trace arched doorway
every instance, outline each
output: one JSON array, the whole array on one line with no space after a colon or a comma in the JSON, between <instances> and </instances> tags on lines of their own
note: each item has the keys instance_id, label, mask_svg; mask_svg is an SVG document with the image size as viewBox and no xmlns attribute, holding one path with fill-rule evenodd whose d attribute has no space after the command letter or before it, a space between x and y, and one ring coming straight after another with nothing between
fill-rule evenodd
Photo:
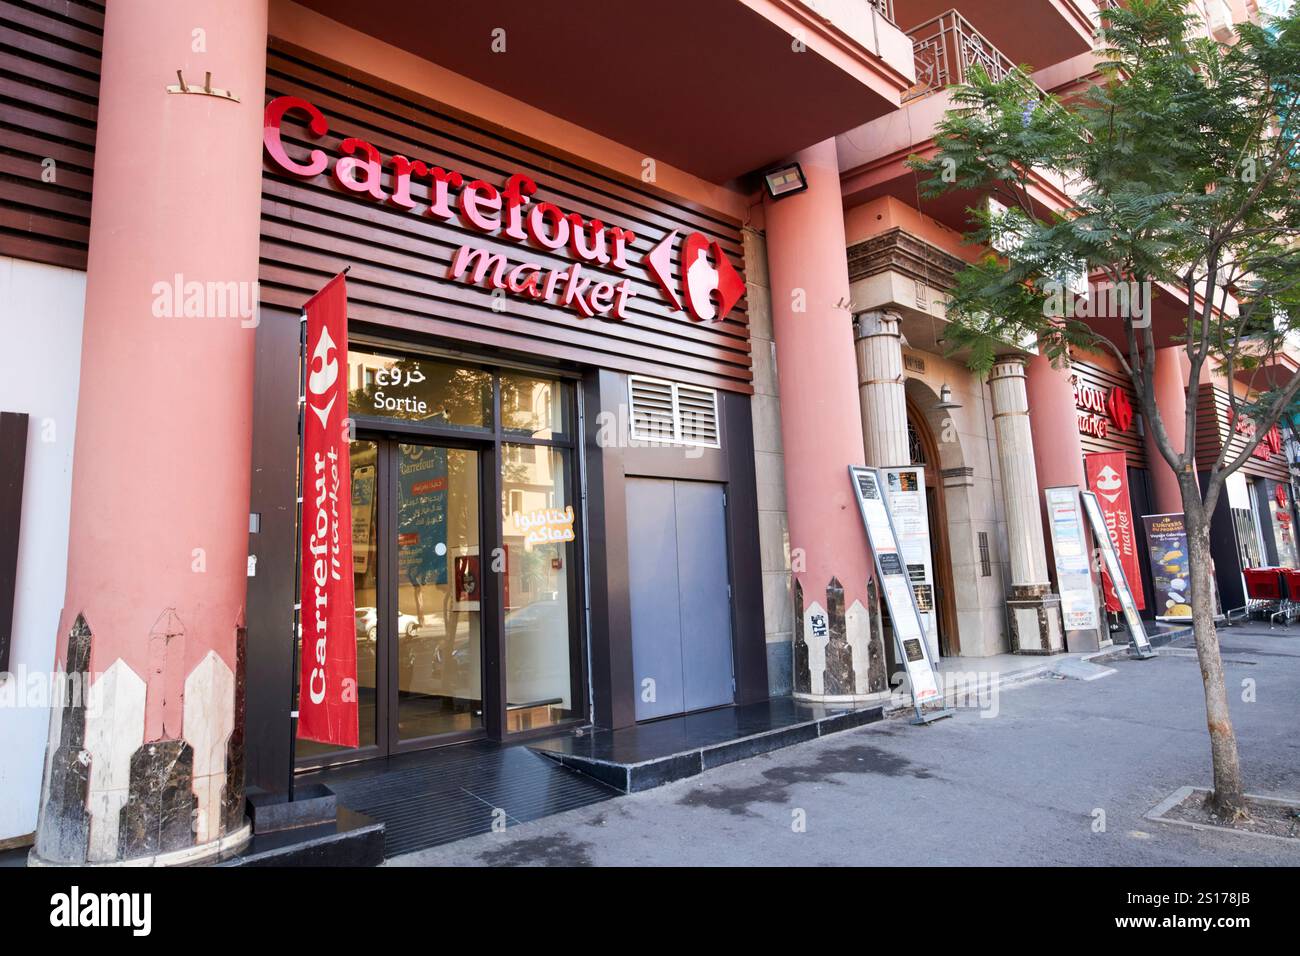
<instances>
[{"instance_id":1,"label":"arched doorway","mask_svg":"<svg viewBox=\"0 0 1300 956\"><path fill-rule=\"evenodd\" d=\"M929 416L920 403L926 397L913 394L922 391L932 394L922 383L910 379L906 399L910 464L922 466L926 491L927 519L930 535L931 563L935 594L934 598L940 653L943 657L959 655L961 649L953 581L948 522L943 479L944 461ZM933 407L936 398L928 404Z\"/></svg>"}]
</instances>

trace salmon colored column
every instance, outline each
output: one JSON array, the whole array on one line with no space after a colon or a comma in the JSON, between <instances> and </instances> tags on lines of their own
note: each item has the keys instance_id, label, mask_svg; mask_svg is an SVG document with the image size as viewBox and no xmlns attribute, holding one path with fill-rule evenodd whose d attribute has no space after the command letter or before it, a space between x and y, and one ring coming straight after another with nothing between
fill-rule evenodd
<instances>
[{"instance_id":1,"label":"salmon colored column","mask_svg":"<svg viewBox=\"0 0 1300 956\"><path fill-rule=\"evenodd\" d=\"M67 585L57 656L72 694L54 710L35 860L52 862L187 861L245 839L242 766L242 635L246 582L251 424L259 234L262 112L264 107L267 0L121 0L106 5L79 401L76 426ZM181 69L188 87L226 89L238 98L167 92Z\"/></svg>"},{"instance_id":2,"label":"salmon colored column","mask_svg":"<svg viewBox=\"0 0 1300 956\"><path fill-rule=\"evenodd\" d=\"M1078 413L1070 366L1054 368L1047 357L1041 354L1030 357L1026 372L1026 386L1040 499L1045 488L1076 485L1081 490L1087 488L1083 457L1084 453L1078 427ZM1093 573L1094 600L1097 608L1097 628L1067 629L1065 633L1066 649L1072 652L1100 649L1110 639L1102 609L1099 577ZM1039 504L1044 520L1044 541L1050 566L1055 578L1055 564L1051 549L1050 520L1044 498Z\"/></svg>"},{"instance_id":3,"label":"salmon colored column","mask_svg":"<svg viewBox=\"0 0 1300 956\"><path fill-rule=\"evenodd\" d=\"M1154 369L1154 395L1168 436L1174 450L1179 453L1184 452L1186 436L1186 384L1191 370L1185 347L1171 346L1157 351ZM1145 440L1154 500L1153 504L1157 513L1181 513L1184 509L1177 477L1157 448L1153 429L1148 426L1145 433Z\"/></svg>"},{"instance_id":4,"label":"salmon colored column","mask_svg":"<svg viewBox=\"0 0 1300 956\"><path fill-rule=\"evenodd\" d=\"M1083 451L1078 429L1078 415L1069 366L1055 369L1045 355L1033 355L1027 365L1026 386L1034 444L1034 459L1040 488L1075 485L1082 489L1087 488L1083 459Z\"/></svg>"},{"instance_id":5,"label":"salmon colored column","mask_svg":"<svg viewBox=\"0 0 1300 956\"><path fill-rule=\"evenodd\" d=\"M850 699L885 690L883 651L869 612L875 605L867 594L871 563L865 534L848 476L848 466L864 464L863 445L840 182L834 140L828 140L795 155L809 183L806 191L766 203L767 242L778 375L792 565L795 590L794 683L796 696L817 699Z\"/></svg>"}]
</instances>

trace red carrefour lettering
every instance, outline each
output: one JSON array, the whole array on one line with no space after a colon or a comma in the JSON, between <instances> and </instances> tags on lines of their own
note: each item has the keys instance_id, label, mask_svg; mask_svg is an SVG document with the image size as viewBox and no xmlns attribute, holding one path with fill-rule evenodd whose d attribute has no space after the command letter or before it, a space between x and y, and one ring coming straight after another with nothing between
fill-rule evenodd
<instances>
[{"instance_id":1,"label":"red carrefour lettering","mask_svg":"<svg viewBox=\"0 0 1300 956\"><path fill-rule=\"evenodd\" d=\"M325 153L318 149L311 150L309 164L300 164L289 157L283 146L280 127L284 116L289 110L297 110L307 113L310 118L309 131L318 139L328 131L328 124L323 114L309 102L297 96L285 96L274 99L267 105L264 115L264 144L267 151L282 168L293 174L306 177L316 175L324 171L328 161Z\"/></svg>"},{"instance_id":2,"label":"red carrefour lettering","mask_svg":"<svg viewBox=\"0 0 1300 956\"><path fill-rule=\"evenodd\" d=\"M454 256L450 277L536 300L552 302L572 309L584 317L597 316L613 320L627 319L630 300L637 294L628 278L583 272L582 265L601 271L628 272L633 267L628 257L638 236L631 230L563 209L554 202L534 201L539 186L527 173L512 173L499 185L400 154L386 156L365 138L343 138L334 157L313 148L305 161L289 156L280 131L286 114L303 113L310 136L320 138L330 129L323 113L302 97L284 96L272 99L265 109L264 146L276 167L303 178L328 172L340 189L449 224L458 219L467 229L572 257L570 268L546 269L535 263L513 264L499 253L464 245ZM685 306L694 320L722 321L744 293L744 284L719 244L696 232L688 236L676 269L671 247L678 233L672 230L657 242L663 259L651 261L651 270L666 298L676 310Z\"/></svg>"}]
</instances>

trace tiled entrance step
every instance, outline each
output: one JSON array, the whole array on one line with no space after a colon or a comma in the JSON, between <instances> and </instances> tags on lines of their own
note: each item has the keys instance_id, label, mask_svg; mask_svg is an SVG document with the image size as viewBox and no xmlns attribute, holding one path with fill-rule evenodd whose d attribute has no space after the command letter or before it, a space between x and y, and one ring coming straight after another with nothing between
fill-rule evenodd
<instances>
[{"instance_id":1,"label":"tiled entrance step","mask_svg":"<svg viewBox=\"0 0 1300 956\"><path fill-rule=\"evenodd\" d=\"M335 768L299 777L302 783L323 783L334 791L340 804L383 823L384 857L390 857L490 832L501 814L510 826L616 797L617 793L593 779L539 757L522 746L502 746L480 741Z\"/></svg>"},{"instance_id":2,"label":"tiled entrance step","mask_svg":"<svg viewBox=\"0 0 1300 956\"><path fill-rule=\"evenodd\" d=\"M638 792L701 773L701 771L883 719L883 705L859 708L805 704L786 697L640 724L620 730L599 730L553 738L531 745L531 749L565 766L579 771L623 792Z\"/></svg>"}]
</instances>

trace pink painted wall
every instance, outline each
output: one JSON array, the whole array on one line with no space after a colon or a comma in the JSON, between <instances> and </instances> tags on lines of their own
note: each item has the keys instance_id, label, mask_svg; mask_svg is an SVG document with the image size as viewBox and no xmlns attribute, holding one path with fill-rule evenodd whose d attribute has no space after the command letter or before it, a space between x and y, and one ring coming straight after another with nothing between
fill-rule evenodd
<instances>
[{"instance_id":1,"label":"pink painted wall","mask_svg":"<svg viewBox=\"0 0 1300 956\"><path fill-rule=\"evenodd\" d=\"M92 671L102 671L120 657L149 684L145 739L166 735L178 734L183 679L210 648L234 666L236 630L243 616L246 581L254 332L236 317L156 317L157 285L184 281L256 283L258 262L262 115L265 78L266 0L136 0L107 6L74 462L66 596L59 641L62 657L70 624L83 612L92 631ZM172 641L163 681L150 680L150 632L170 608L187 629L183 647ZM208 96L167 94L176 67L195 85L211 70L213 86L233 90L240 103Z\"/></svg>"},{"instance_id":2,"label":"pink painted wall","mask_svg":"<svg viewBox=\"0 0 1300 956\"><path fill-rule=\"evenodd\" d=\"M810 185L807 191L766 203L767 240L775 342L781 402L782 433L791 548L804 550L807 570L796 574L804 590L805 606L815 600L825 606L825 589L833 575L844 585L846 609L856 599L866 604L865 587L870 571L866 539L848 479L847 466L864 462L851 315L843 214L834 140L829 140L796 154ZM806 300L806 309L797 312L799 289Z\"/></svg>"},{"instance_id":3,"label":"pink painted wall","mask_svg":"<svg viewBox=\"0 0 1300 956\"><path fill-rule=\"evenodd\" d=\"M1177 453L1185 450L1186 424L1186 397L1185 386L1190 373L1190 364L1184 346L1172 346L1157 351L1154 378L1155 399L1171 443ZM1161 513L1182 512L1183 506L1177 478L1156 446L1153 428L1147 427L1145 437L1149 472L1151 477L1155 508Z\"/></svg>"},{"instance_id":4,"label":"pink painted wall","mask_svg":"<svg viewBox=\"0 0 1300 956\"><path fill-rule=\"evenodd\" d=\"M1026 374L1026 389L1034 447L1035 466L1040 490L1056 486L1076 485L1082 489L1087 487L1083 462L1083 451L1078 429L1077 412L1069 369L1053 367L1045 355L1035 355L1029 361ZM1050 558L1050 535L1046 540Z\"/></svg>"},{"instance_id":5,"label":"pink painted wall","mask_svg":"<svg viewBox=\"0 0 1300 956\"><path fill-rule=\"evenodd\" d=\"M893 228L901 228L914 235L967 262L977 261L986 251L983 247L964 243L960 233L892 196L883 196L845 210L845 227L847 244L851 245Z\"/></svg>"}]
</instances>

